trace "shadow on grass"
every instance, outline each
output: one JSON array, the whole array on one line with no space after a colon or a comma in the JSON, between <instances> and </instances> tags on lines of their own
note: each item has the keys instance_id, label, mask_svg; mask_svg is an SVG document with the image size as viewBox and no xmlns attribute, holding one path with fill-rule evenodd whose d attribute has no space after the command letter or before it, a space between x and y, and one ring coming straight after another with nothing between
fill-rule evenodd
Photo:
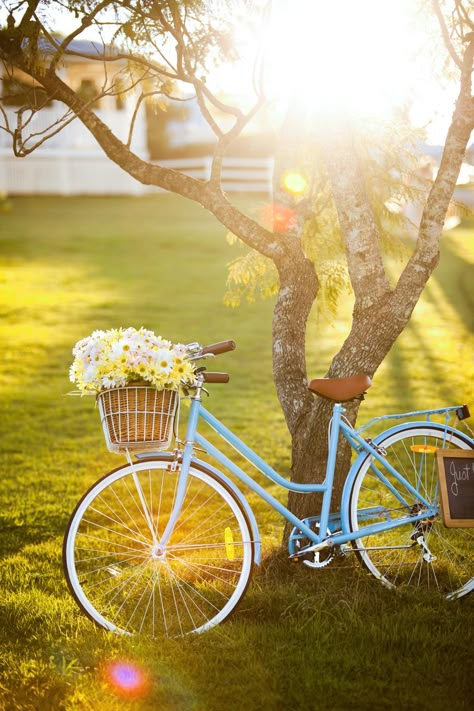
<instances>
[{"instance_id":1,"label":"shadow on grass","mask_svg":"<svg viewBox=\"0 0 474 711\"><path fill-rule=\"evenodd\" d=\"M400 382L405 385L403 393L403 407L413 410L422 409L428 405L433 400L431 393L426 393L426 403L420 401L419 397L413 397L414 389L409 388L410 382L417 383L417 375L413 371L413 364L409 353L405 353L402 344L396 343L392 349L390 357L387 361L387 367L389 374L389 380L394 383ZM451 403L453 396L453 391L447 380L445 372L440 364L435 348L429 346L429 342L423 338L422 327L417 325L412 319L406 330L409 337L418 347L416 356L423 359L423 369L429 370L431 380L436 384L434 390L438 398L447 403Z\"/></svg>"},{"instance_id":2,"label":"shadow on grass","mask_svg":"<svg viewBox=\"0 0 474 711\"><path fill-rule=\"evenodd\" d=\"M0 558L6 557L12 554L20 551L26 546L33 544L38 544L45 541L51 540L52 535L57 534L64 530L65 526L62 520L60 527L54 526L54 528L48 523L32 525L14 522L15 516L10 519L6 516L2 516L0 523L0 534L2 541L0 554Z\"/></svg>"},{"instance_id":3,"label":"shadow on grass","mask_svg":"<svg viewBox=\"0 0 474 711\"><path fill-rule=\"evenodd\" d=\"M428 283L423 295L424 302L429 304L431 309L439 312L441 326L433 333L432 323L415 316L410 320L402 336L394 345L387 360L387 381L404 384L403 392L399 396L403 403L403 407L411 410L433 406L433 398L440 399L440 404L454 404L452 399L458 397L453 391L452 383L453 379L451 369L457 367L453 361L457 356L457 349L461 347L462 341L456 341L454 335L449 336L449 326L453 319L453 312L465 328L456 323L456 334L468 333L473 326L474 300L472 296L472 279L474 273L467 279L468 270L471 266L451 252L451 257L444 266L445 272L440 274L434 283ZM429 374L429 391L422 394L427 402L420 402L419 396L414 394ZM448 302L441 301L437 296L437 291L450 298ZM451 348L453 352L445 353L451 336L452 341ZM444 339L439 344L434 333Z\"/></svg>"},{"instance_id":4,"label":"shadow on grass","mask_svg":"<svg viewBox=\"0 0 474 711\"><path fill-rule=\"evenodd\" d=\"M474 265L468 261L464 260L455 250L452 242L447 235L445 240L442 244L442 252L440 262L434 273L432 278L441 289L448 303L450 303L465 326L469 331L474 332ZM427 298L436 306L443 306L433 298L432 293L427 289ZM474 222L465 223L474 236ZM460 241L469 239L474 243L474 237L459 237Z\"/></svg>"}]
</instances>

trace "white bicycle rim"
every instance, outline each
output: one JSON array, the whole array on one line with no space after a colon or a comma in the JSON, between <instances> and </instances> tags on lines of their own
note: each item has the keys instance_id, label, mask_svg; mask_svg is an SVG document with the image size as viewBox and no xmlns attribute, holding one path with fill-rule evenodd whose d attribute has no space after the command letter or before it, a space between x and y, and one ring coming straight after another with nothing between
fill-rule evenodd
<instances>
[{"instance_id":1,"label":"white bicycle rim","mask_svg":"<svg viewBox=\"0 0 474 711\"><path fill-rule=\"evenodd\" d=\"M80 580L81 574L78 570L76 555L76 542L79 529L88 511L94 511L94 502L112 486L134 473L138 475L146 471L164 476L169 462L154 460L144 460L133 465L133 468L127 465L105 476L90 489L79 503L72 517L66 534L64 546L64 566L69 585L78 604L91 619L103 628L119 633L126 634L134 634L110 619L94 605ZM246 591L252 571L253 555L253 543L246 516L232 493L210 473L191 467L190 472L190 481L194 482L198 481L210 488L211 496L215 494L223 500L220 508L228 506L240 533L241 540L236 542L225 542L221 548L232 551L238 546L241 553L241 565L238 575L238 580L226 603L209 618L199 624L195 628L169 635L177 637L181 634L205 632L223 621L231 614ZM189 595L190 582L177 586L177 601ZM201 575L195 562L187 565L187 575L196 571L196 576ZM141 553L141 568L145 566L145 554ZM150 541L145 546L148 555L152 545ZM110 565L105 569L113 571L114 566ZM188 549L197 548L198 544L192 546L188 545ZM134 539L138 538L137 534L133 533ZM179 471L173 475L178 478ZM132 536L129 529L128 538ZM179 559L175 553L174 558Z\"/></svg>"},{"instance_id":2,"label":"white bicycle rim","mask_svg":"<svg viewBox=\"0 0 474 711\"><path fill-rule=\"evenodd\" d=\"M394 588L408 579L409 584L422 586L422 580L429 580L421 572L429 570L422 556L422 550L411 575L400 575L397 580L397 564L400 568L410 565L402 560L402 549L408 550L408 540L402 531L407 531L408 527L393 528L392 542L401 543L399 554L394 544L392 554L387 546L388 563L377 562L377 556L382 560L383 545L377 549L377 535L362 537L353 543L362 563L372 575L389 588ZM440 551L444 550L448 556L450 552L450 542L444 543L442 536L466 536L466 550L470 544L470 558L466 557L465 565L469 565L471 577L457 588L445 594L448 599L454 599L470 593L474 588L474 576L472 578L474 529L445 529L440 519L437 523L438 530L428 524L426 532L426 543L430 547L430 537ZM371 487L364 481L369 474L372 456L363 461L354 481L350 498L350 526L352 531L362 530L359 525L358 508L377 503L368 497L360 496L364 485L368 491ZM426 427L418 426L394 433L384 440L379 442L379 446L387 450L389 455L391 446L398 442L416 437L443 443L444 429L426 425ZM445 446L447 448L471 449L470 443L451 432ZM431 586L435 587L438 583L434 566L432 565ZM430 475L432 479L436 474L433 453L430 465L431 469ZM416 542L412 539L413 548L416 549ZM406 540L403 544L401 539L404 535ZM397 462L392 463L397 469Z\"/></svg>"}]
</instances>

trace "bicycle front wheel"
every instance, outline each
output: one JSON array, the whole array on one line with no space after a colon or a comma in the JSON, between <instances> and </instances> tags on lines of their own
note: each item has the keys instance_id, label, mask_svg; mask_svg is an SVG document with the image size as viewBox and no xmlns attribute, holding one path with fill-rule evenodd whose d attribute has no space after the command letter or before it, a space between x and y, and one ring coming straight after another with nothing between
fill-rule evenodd
<instances>
[{"instance_id":1,"label":"bicycle front wheel","mask_svg":"<svg viewBox=\"0 0 474 711\"><path fill-rule=\"evenodd\" d=\"M450 430L445 435L445 428L434 424L414 426L406 430L390 434L378 443L386 452L386 460L430 503L438 506L437 516L403 525L381 533L364 537L364 529L371 525L422 513L424 505L370 455L363 461L355 477L350 498L350 525L352 531L361 531L361 536L353 545L363 565L377 578L388 587L407 585L438 590L449 598L461 597L471 592L474 586L474 530L467 528L448 528L444 526L440 510L436 461L437 448L472 449L472 441Z\"/></svg>"},{"instance_id":2,"label":"bicycle front wheel","mask_svg":"<svg viewBox=\"0 0 474 711\"><path fill-rule=\"evenodd\" d=\"M226 619L233 611L244 594L250 579L253 560L253 544L247 517L234 493L212 473L195 466L190 469L186 493L179 520L165 549L158 545L174 503L179 472L171 469L169 461L147 460L120 468L106 475L85 494L74 511L65 536L63 554L65 574L72 593L82 610L97 624L112 631L131 634L140 633L153 637L164 635L172 637L204 632Z\"/></svg>"}]
</instances>

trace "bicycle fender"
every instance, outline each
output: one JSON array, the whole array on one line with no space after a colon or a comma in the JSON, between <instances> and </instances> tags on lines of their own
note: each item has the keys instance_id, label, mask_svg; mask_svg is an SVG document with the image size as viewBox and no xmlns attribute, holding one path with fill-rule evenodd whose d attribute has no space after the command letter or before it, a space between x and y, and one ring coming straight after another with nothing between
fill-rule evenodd
<instances>
[{"instance_id":1,"label":"bicycle fender","mask_svg":"<svg viewBox=\"0 0 474 711\"><path fill-rule=\"evenodd\" d=\"M350 496L356 475L363 461L369 456L367 452L362 451L358 456L352 465L346 478L341 498L341 517L342 531L345 533L350 531L349 522L349 512ZM373 442L376 445L393 434L415 427L429 427L446 432L446 426L440 423L423 420L403 423L386 430L374 437ZM449 432L455 434L469 443L474 446L473 442L469 436L452 427L449 427Z\"/></svg>"},{"instance_id":2,"label":"bicycle fender","mask_svg":"<svg viewBox=\"0 0 474 711\"><path fill-rule=\"evenodd\" d=\"M261 562L261 544L257 522L254 514L249 504L243 494L234 483L231 479L209 463L194 457L191 461L191 466L194 465L199 469L210 472L228 488L232 490L245 512L247 516L251 528L252 538L254 545L254 562L259 566ZM174 456L169 453L164 453L156 452L137 455L137 459L141 460L150 459L166 461L174 461Z\"/></svg>"}]
</instances>

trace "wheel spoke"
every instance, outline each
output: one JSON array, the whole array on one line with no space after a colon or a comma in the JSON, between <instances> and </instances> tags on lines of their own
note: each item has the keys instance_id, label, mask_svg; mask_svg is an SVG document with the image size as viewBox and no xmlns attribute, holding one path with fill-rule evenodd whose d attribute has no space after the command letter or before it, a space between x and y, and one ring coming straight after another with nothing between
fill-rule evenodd
<instances>
[{"instance_id":1,"label":"wheel spoke","mask_svg":"<svg viewBox=\"0 0 474 711\"><path fill-rule=\"evenodd\" d=\"M369 457L363 462L354 479L350 500L350 521L352 530L361 530L362 536L354 542L354 547L362 562L372 574L389 586L409 585L437 590L448 596L458 596L469 593L473 585L472 535L469 530L458 528L446 528L443 524L437 499L438 485L435 451L447 443L450 448L471 448L470 442L455 434L445 437L444 428L429 423L403 430L394 431L379 443L387 452L387 460L421 494L418 500L387 470L382 471L386 481L374 474L370 467L371 462ZM386 531L367 536L363 535L364 526L407 517L412 513L417 515L417 520ZM438 507L439 513L433 517L431 511L423 518L424 507L421 502L422 498ZM363 509L373 509L375 513L364 518ZM408 507L400 507L399 495L407 501Z\"/></svg>"},{"instance_id":2,"label":"wheel spoke","mask_svg":"<svg viewBox=\"0 0 474 711\"><path fill-rule=\"evenodd\" d=\"M113 472L95 485L83 498L72 517L65 540L66 572L71 589L79 605L100 625L129 633L176 636L203 631L224 620L233 610L244 593L251 573L253 551L252 538L245 515L235 497L214 475L191 468L182 510L167 547L163 551L152 539L149 525L152 520L154 531L162 533L173 510L180 470L172 472L167 469L167 462L158 460L138 463ZM138 498L134 481L138 483L142 497Z\"/></svg>"}]
</instances>

